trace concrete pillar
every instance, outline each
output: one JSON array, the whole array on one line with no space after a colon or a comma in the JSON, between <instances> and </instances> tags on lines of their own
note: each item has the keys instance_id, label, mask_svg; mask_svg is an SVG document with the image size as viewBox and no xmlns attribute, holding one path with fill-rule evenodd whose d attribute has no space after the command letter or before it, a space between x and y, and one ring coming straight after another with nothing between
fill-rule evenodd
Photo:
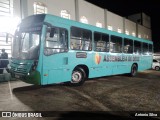
<instances>
[{"instance_id":1,"label":"concrete pillar","mask_svg":"<svg viewBox=\"0 0 160 120\"><path fill-rule=\"evenodd\" d=\"M22 19L28 16L28 1L26 0L20 0L20 4L21 8L20 6L21 14L21 19Z\"/></svg>"}]
</instances>

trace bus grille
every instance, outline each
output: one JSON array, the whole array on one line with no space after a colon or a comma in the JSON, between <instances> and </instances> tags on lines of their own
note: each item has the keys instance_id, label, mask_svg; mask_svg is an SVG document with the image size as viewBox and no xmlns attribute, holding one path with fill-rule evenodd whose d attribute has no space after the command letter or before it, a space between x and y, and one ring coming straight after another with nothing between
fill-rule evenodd
<instances>
[{"instance_id":1,"label":"bus grille","mask_svg":"<svg viewBox=\"0 0 160 120\"><path fill-rule=\"evenodd\" d=\"M21 66L15 67L16 66L11 66L11 70L16 73L19 74L27 74L27 69L25 69L25 66Z\"/></svg>"}]
</instances>

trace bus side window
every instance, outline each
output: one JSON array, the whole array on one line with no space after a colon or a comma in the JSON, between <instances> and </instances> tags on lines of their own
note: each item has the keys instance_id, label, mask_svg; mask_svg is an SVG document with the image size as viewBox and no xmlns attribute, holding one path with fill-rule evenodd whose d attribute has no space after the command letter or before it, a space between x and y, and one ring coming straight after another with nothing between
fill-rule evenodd
<instances>
[{"instance_id":1,"label":"bus side window","mask_svg":"<svg viewBox=\"0 0 160 120\"><path fill-rule=\"evenodd\" d=\"M132 54L133 52L133 40L132 39L124 38L124 43L123 52L125 53Z\"/></svg>"},{"instance_id":2,"label":"bus side window","mask_svg":"<svg viewBox=\"0 0 160 120\"><path fill-rule=\"evenodd\" d=\"M67 47L68 37L68 33L66 29L55 27L57 28L51 28L51 31L49 32L47 32L46 37L45 48L45 52L44 50L45 55L50 55L61 52L65 52L68 51Z\"/></svg>"},{"instance_id":3,"label":"bus side window","mask_svg":"<svg viewBox=\"0 0 160 120\"><path fill-rule=\"evenodd\" d=\"M149 55L152 55L153 53L153 45L151 44L149 44Z\"/></svg>"},{"instance_id":4,"label":"bus side window","mask_svg":"<svg viewBox=\"0 0 160 120\"><path fill-rule=\"evenodd\" d=\"M110 45L111 43L110 52L115 53L122 53L122 38L120 37L111 35L111 41Z\"/></svg>"},{"instance_id":5,"label":"bus side window","mask_svg":"<svg viewBox=\"0 0 160 120\"><path fill-rule=\"evenodd\" d=\"M109 35L107 34L96 32L94 32L94 50L98 52L109 52Z\"/></svg>"},{"instance_id":6,"label":"bus side window","mask_svg":"<svg viewBox=\"0 0 160 120\"><path fill-rule=\"evenodd\" d=\"M81 43L82 45L81 38L72 37L71 40L71 44L70 42L71 49L77 50L81 50L82 46Z\"/></svg>"},{"instance_id":7,"label":"bus side window","mask_svg":"<svg viewBox=\"0 0 160 120\"><path fill-rule=\"evenodd\" d=\"M142 43L143 48L142 46L143 50L142 48L143 52L142 51L143 55L147 55L149 51L148 48L149 48L148 43Z\"/></svg>"},{"instance_id":8,"label":"bus side window","mask_svg":"<svg viewBox=\"0 0 160 120\"><path fill-rule=\"evenodd\" d=\"M74 50L85 50L85 51L93 49L91 47L91 42L92 44L91 40L92 42L92 32L89 30L84 29L76 27L71 27L71 37L70 44L70 48Z\"/></svg>"},{"instance_id":9,"label":"bus side window","mask_svg":"<svg viewBox=\"0 0 160 120\"><path fill-rule=\"evenodd\" d=\"M134 54L141 54L142 50L141 52L141 42L137 41L134 41Z\"/></svg>"}]
</instances>

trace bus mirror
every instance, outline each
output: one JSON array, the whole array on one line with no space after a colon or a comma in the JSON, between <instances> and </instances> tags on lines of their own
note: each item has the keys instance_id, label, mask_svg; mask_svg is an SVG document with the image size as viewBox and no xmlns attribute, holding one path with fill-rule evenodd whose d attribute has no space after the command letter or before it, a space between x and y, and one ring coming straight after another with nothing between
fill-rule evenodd
<instances>
[{"instance_id":1,"label":"bus mirror","mask_svg":"<svg viewBox=\"0 0 160 120\"><path fill-rule=\"evenodd\" d=\"M53 38L54 34L54 28L52 28L50 33L50 37Z\"/></svg>"}]
</instances>

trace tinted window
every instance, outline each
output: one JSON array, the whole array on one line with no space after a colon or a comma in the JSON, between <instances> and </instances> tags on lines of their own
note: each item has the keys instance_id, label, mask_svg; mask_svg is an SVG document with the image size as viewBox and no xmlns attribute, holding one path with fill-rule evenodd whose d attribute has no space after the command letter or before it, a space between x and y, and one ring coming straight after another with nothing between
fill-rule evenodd
<instances>
[{"instance_id":1,"label":"tinted window","mask_svg":"<svg viewBox=\"0 0 160 120\"><path fill-rule=\"evenodd\" d=\"M108 52L109 50L109 36L110 35L106 34L95 32L94 35L94 50L100 52Z\"/></svg>"},{"instance_id":2,"label":"tinted window","mask_svg":"<svg viewBox=\"0 0 160 120\"><path fill-rule=\"evenodd\" d=\"M151 55L153 52L153 45L151 44L149 44L149 54Z\"/></svg>"},{"instance_id":3,"label":"tinted window","mask_svg":"<svg viewBox=\"0 0 160 120\"><path fill-rule=\"evenodd\" d=\"M141 52L145 55L149 54L148 53L148 43L143 43L143 52Z\"/></svg>"},{"instance_id":4,"label":"tinted window","mask_svg":"<svg viewBox=\"0 0 160 120\"><path fill-rule=\"evenodd\" d=\"M68 31L66 29L58 28L50 28L52 29L48 32L47 32L46 36L45 51L45 55L49 55L61 52L65 52L68 51L68 46L67 48L68 44L67 46L68 40Z\"/></svg>"},{"instance_id":5,"label":"tinted window","mask_svg":"<svg viewBox=\"0 0 160 120\"><path fill-rule=\"evenodd\" d=\"M133 52L133 40L131 39L124 38L124 44L123 51L124 53L128 53L132 54Z\"/></svg>"},{"instance_id":6,"label":"tinted window","mask_svg":"<svg viewBox=\"0 0 160 120\"><path fill-rule=\"evenodd\" d=\"M135 41L134 42L134 53L137 54L141 54L141 42Z\"/></svg>"},{"instance_id":7,"label":"tinted window","mask_svg":"<svg viewBox=\"0 0 160 120\"><path fill-rule=\"evenodd\" d=\"M71 38L70 45L71 49L76 50L91 50L91 45L92 41L91 43L92 37L92 32L89 30L84 29L75 27L71 27Z\"/></svg>"},{"instance_id":8,"label":"tinted window","mask_svg":"<svg viewBox=\"0 0 160 120\"><path fill-rule=\"evenodd\" d=\"M110 52L117 53L121 53L122 51L122 38L120 37L115 36L111 36L110 48Z\"/></svg>"}]
</instances>

